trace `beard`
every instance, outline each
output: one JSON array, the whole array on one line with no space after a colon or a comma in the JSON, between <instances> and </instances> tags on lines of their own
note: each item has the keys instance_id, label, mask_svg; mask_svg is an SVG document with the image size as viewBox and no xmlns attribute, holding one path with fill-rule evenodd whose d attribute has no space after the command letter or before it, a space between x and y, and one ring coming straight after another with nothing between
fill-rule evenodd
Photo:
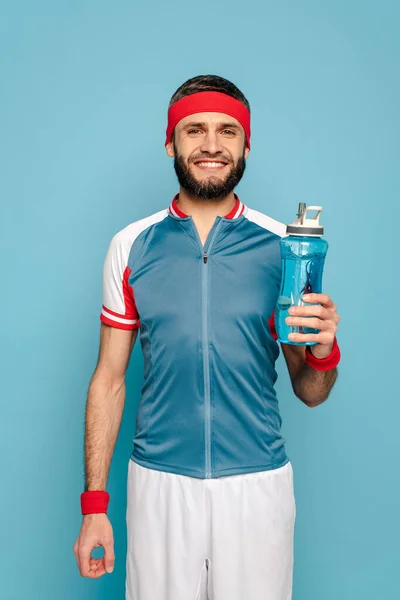
<instances>
[{"instance_id":1,"label":"beard","mask_svg":"<svg viewBox=\"0 0 400 600\"><path fill-rule=\"evenodd\" d=\"M230 171L223 181L217 176L211 176L203 181L198 181L192 174L184 159L179 153L174 143L175 158L174 161L174 168L179 182L182 188L191 196L203 200L218 200L226 197L233 191L241 179L244 173L246 165L246 161L244 157L244 150L242 156L238 159L237 163L232 166Z\"/></svg>"}]
</instances>

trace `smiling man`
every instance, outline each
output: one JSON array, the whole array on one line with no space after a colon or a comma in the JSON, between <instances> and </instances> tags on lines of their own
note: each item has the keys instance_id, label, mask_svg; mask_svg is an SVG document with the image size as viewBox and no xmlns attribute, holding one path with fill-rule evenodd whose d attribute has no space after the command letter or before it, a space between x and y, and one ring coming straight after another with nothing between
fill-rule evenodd
<instances>
[{"instance_id":1,"label":"smiling man","mask_svg":"<svg viewBox=\"0 0 400 600\"><path fill-rule=\"evenodd\" d=\"M274 387L277 377L275 363L280 353L273 318L281 277L280 239L287 232L284 224L244 204L233 191L243 176L250 149L250 106L236 85L218 76L198 76L184 83L174 94L169 105L166 150L173 161L180 188L167 207L124 228L113 237L104 264L100 354L88 393L85 446L86 486L81 496L83 523L74 550L81 575L96 579L114 566L113 533L107 514L109 495L105 487L125 401L125 373L139 329L144 359L144 380L128 470L126 588L126 600L290 600L292 596L293 548L296 509L292 468L281 432L279 405ZM319 304L298 308L289 322L319 329L318 335L297 334L296 342L316 341L315 346L281 344L295 395L308 407L318 406L328 397L336 378L340 354L336 338L339 317L332 299L325 294L314 294L308 300ZM95 546L104 546L104 557L96 560L89 555Z\"/></svg>"}]
</instances>

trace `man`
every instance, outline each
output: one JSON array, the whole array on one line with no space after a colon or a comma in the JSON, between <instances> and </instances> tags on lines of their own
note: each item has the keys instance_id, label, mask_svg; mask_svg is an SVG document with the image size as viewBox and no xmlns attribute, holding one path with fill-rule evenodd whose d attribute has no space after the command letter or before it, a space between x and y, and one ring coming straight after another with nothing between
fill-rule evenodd
<instances>
[{"instance_id":1,"label":"man","mask_svg":"<svg viewBox=\"0 0 400 600\"><path fill-rule=\"evenodd\" d=\"M134 446L128 468L127 528L128 538L126 600L289 600L292 594L293 538L296 508L293 487L293 472L280 431L281 421L274 385L277 375L274 367L279 351L273 320L281 276L280 239L285 233L285 225L245 205L233 191L244 172L250 148L250 108L247 100L233 83L216 76L198 76L184 83L173 96L169 107L166 149L173 161L181 188L168 207L129 225L113 237L104 264L102 322L99 360L89 388L86 419L86 487L81 496L83 522L74 550L81 575L95 578L112 571L114 560L112 527L106 515L109 498L105 484L125 402L125 373L139 327L145 367L141 401L138 409ZM336 334L339 319L334 302L325 294L312 294L307 300L320 306L298 307L290 318L291 325L314 327L321 331L315 335L295 334L294 342L317 341L315 346L281 344L296 396L311 408L325 401L336 379L339 356ZM104 546L104 559L90 558L92 548Z\"/></svg>"}]
</instances>

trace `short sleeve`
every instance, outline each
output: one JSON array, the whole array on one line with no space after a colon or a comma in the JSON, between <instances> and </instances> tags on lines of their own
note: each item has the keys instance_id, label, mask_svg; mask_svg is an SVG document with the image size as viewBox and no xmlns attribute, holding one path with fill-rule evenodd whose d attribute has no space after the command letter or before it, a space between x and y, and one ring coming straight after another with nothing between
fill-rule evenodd
<instances>
[{"instance_id":1,"label":"short sleeve","mask_svg":"<svg viewBox=\"0 0 400 600\"><path fill-rule=\"evenodd\" d=\"M131 271L127 264L130 248L126 244L118 233L111 241L105 260L103 270L103 302L100 319L103 323L120 329L131 330L140 327L140 323L139 316L134 296L134 290L129 282L129 278Z\"/></svg>"}]
</instances>

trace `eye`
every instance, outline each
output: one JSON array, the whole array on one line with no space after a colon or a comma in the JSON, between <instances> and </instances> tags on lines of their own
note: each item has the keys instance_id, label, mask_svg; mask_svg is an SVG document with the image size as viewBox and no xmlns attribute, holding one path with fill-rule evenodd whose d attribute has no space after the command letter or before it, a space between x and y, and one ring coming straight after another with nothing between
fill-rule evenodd
<instances>
[{"instance_id":1,"label":"eye","mask_svg":"<svg viewBox=\"0 0 400 600\"><path fill-rule=\"evenodd\" d=\"M221 132L224 133L225 133L231 136L234 135L235 132L234 131L229 129L226 129Z\"/></svg>"},{"instance_id":2,"label":"eye","mask_svg":"<svg viewBox=\"0 0 400 600\"><path fill-rule=\"evenodd\" d=\"M201 130L199 129L190 129L189 131L188 129L188 134L196 134L201 132Z\"/></svg>"}]
</instances>

